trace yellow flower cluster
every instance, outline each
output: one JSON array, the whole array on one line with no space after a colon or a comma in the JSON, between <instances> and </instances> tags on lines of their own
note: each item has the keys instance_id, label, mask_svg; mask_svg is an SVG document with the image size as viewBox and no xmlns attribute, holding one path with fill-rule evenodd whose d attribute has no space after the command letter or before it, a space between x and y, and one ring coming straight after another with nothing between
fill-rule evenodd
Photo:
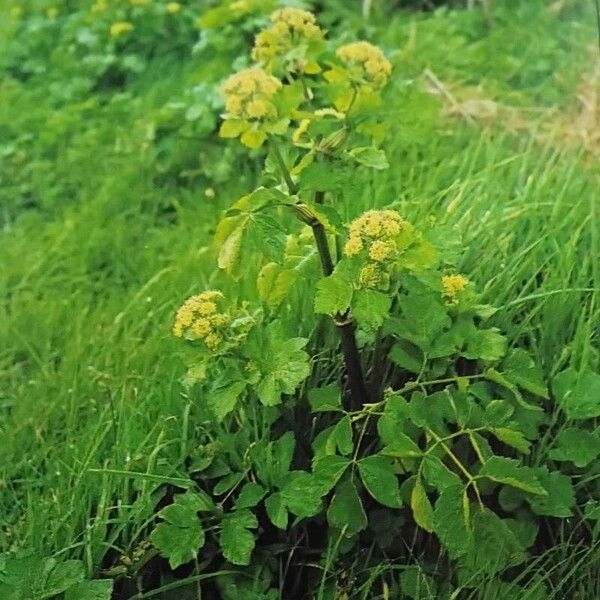
<instances>
[{"instance_id":1,"label":"yellow flower cluster","mask_svg":"<svg viewBox=\"0 0 600 600\"><path fill-rule=\"evenodd\" d=\"M219 291L210 290L191 297L185 302L177 312L173 329L174 335L178 337L185 336L189 339L202 341L209 350L217 350L225 341L226 329L232 319L226 312L219 312L218 301L223 299L223 294Z\"/></svg>"},{"instance_id":2,"label":"yellow flower cluster","mask_svg":"<svg viewBox=\"0 0 600 600\"><path fill-rule=\"evenodd\" d=\"M395 210L372 210L365 213L351 223L349 230L349 236L344 248L344 254L349 257L364 253L368 261L359 274L359 283L361 287L374 288L385 285L389 278L388 267L405 247L400 241L399 237L402 233L412 231L412 226L403 219Z\"/></svg>"},{"instance_id":3,"label":"yellow flower cluster","mask_svg":"<svg viewBox=\"0 0 600 600\"><path fill-rule=\"evenodd\" d=\"M351 76L361 82L372 85L377 88L382 88L387 82L392 70L392 65L385 57L382 51L377 47L365 41L361 41L344 45L337 49L336 54L349 68Z\"/></svg>"},{"instance_id":4,"label":"yellow flower cluster","mask_svg":"<svg viewBox=\"0 0 600 600\"><path fill-rule=\"evenodd\" d=\"M303 45L312 46L320 44L324 39L324 33L316 23L316 18L311 12L289 6L275 11L271 15L272 26L262 31L256 36L254 46L251 53L253 59L264 64L271 70L275 69L289 52L298 48ZM306 59L297 52L293 60L285 61L284 67L290 71L308 73L306 74L317 73L321 70L315 60Z\"/></svg>"},{"instance_id":5,"label":"yellow flower cluster","mask_svg":"<svg viewBox=\"0 0 600 600\"><path fill-rule=\"evenodd\" d=\"M281 82L262 69L256 67L241 71L232 75L226 80L221 89L225 97L225 106L229 118L245 120L265 120L277 118L277 109L273 102L273 98L282 86Z\"/></svg>"},{"instance_id":6,"label":"yellow flower cluster","mask_svg":"<svg viewBox=\"0 0 600 600\"><path fill-rule=\"evenodd\" d=\"M110 31L110 35L115 38L117 38L128 32L132 31L134 29L133 25L129 22L117 22L111 25Z\"/></svg>"},{"instance_id":7,"label":"yellow flower cluster","mask_svg":"<svg viewBox=\"0 0 600 600\"><path fill-rule=\"evenodd\" d=\"M458 299L458 295L466 288L469 283L469 279L463 275L459 274L453 274L451 275L444 275L442 278L442 288L443 294L447 301L454 304Z\"/></svg>"},{"instance_id":8,"label":"yellow flower cluster","mask_svg":"<svg viewBox=\"0 0 600 600\"><path fill-rule=\"evenodd\" d=\"M167 13L171 14L175 14L181 10L181 4L177 2L170 2L166 4L166 9Z\"/></svg>"}]
</instances>

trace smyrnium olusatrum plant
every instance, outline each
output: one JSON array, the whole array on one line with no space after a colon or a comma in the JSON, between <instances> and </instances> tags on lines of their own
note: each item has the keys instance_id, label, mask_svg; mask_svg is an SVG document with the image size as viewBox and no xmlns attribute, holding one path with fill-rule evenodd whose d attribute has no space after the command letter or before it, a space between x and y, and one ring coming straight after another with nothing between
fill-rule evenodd
<instances>
[{"instance_id":1,"label":"smyrnium olusatrum plant","mask_svg":"<svg viewBox=\"0 0 600 600\"><path fill-rule=\"evenodd\" d=\"M526 352L516 348L507 355L507 342L498 329L484 325L496 311L482 302L473 282L456 270L457 232L430 221L416 222L374 197L369 211L357 215L352 202L357 195L353 180L367 181L370 171L389 167L382 145L387 118L382 97L393 67L381 49L365 41L333 47L311 13L289 7L274 12L267 28L258 34L251 55L256 64L227 78L220 87L225 104L220 134L245 144L259 161L266 154L261 185L234 203L221 220L215 236L218 266L246 290L256 277L257 302L233 300L214 290L190 298L177 313L174 333L190 341L187 386L195 386L199 414L214 425L190 460L200 489L176 497L177 520L165 508L152 540L174 566L193 558L204 544L218 545L227 561L248 566L256 540L271 528L285 530L289 548L310 547L310 534L302 528L307 519L327 520L329 551L347 551L363 541L384 552L397 551L396 537L405 535L427 545L433 532L449 558L460 562L465 574L492 574L521 563L536 535L519 535L535 525L534 515L564 516L571 512L571 480L542 466L527 466L524 460L547 419L540 403L549 395L536 367ZM310 313L305 312L305 297L315 299Z\"/></svg>"}]
</instances>

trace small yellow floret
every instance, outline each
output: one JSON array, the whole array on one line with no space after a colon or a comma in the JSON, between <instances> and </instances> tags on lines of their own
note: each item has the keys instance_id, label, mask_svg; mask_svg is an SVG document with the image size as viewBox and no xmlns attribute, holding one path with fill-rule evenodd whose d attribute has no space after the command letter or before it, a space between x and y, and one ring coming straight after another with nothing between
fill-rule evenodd
<instances>
[{"instance_id":1,"label":"small yellow floret","mask_svg":"<svg viewBox=\"0 0 600 600\"><path fill-rule=\"evenodd\" d=\"M353 256L359 253L363 248L363 244L361 239L359 235L351 235L347 241L344 247L344 254L348 256Z\"/></svg>"},{"instance_id":2,"label":"small yellow floret","mask_svg":"<svg viewBox=\"0 0 600 600\"><path fill-rule=\"evenodd\" d=\"M170 2L166 4L166 9L167 13L172 14L174 14L180 11L182 7L180 6L182 5L177 2Z\"/></svg>"},{"instance_id":3,"label":"small yellow floret","mask_svg":"<svg viewBox=\"0 0 600 600\"><path fill-rule=\"evenodd\" d=\"M249 117L259 119L267 116L272 113L274 107L262 99L257 99L249 102L246 107L246 112Z\"/></svg>"},{"instance_id":4,"label":"small yellow floret","mask_svg":"<svg viewBox=\"0 0 600 600\"><path fill-rule=\"evenodd\" d=\"M369 258L377 262L383 262L389 258L393 254L396 249L395 245L392 241L388 241L376 240L371 245L369 249Z\"/></svg>"},{"instance_id":5,"label":"small yellow floret","mask_svg":"<svg viewBox=\"0 0 600 600\"><path fill-rule=\"evenodd\" d=\"M55 7L51 7L47 9L46 13L47 17L51 18L55 18L59 13L58 9Z\"/></svg>"},{"instance_id":6,"label":"small yellow floret","mask_svg":"<svg viewBox=\"0 0 600 600\"><path fill-rule=\"evenodd\" d=\"M117 22L112 24L110 30L110 35L115 38L119 37L124 34L133 30L134 28L132 24L128 22Z\"/></svg>"},{"instance_id":7,"label":"small yellow floret","mask_svg":"<svg viewBox=\"0 0 600 600\"><path fill-rule=\"evenodd\" d=\"M469 283L469 279L463 275L459 274L454 274L452 275L444 275L442 278L442 283L443 295L451 302L455 302L459 293L465 289Z\"/></svg>"},{"instance_id":8,"label":"small yellow floret","mask_svg":"<svg viewBox=\"0 0 600 600\"><path fill-rule=\"evenodd\" d=\"M231 75L221 86L221 93L225 96L226 119L232 119L256 123L256 121L274 121L278 118L277 109L273 98L283 85L278 79L270 75L262 69L255 67Z\"/></svg>"},{"instance_id":9,"label":"small yellow floret","mask_svg":"<svg viewBox=\"0 0 600 600\"><path fill-rule=\"evenodd\" d=\"M271 15L272 26L262 31L256 36L251 55L254 60L261 62L271 68L276 65L278 61L283 61L288 70L312 73L318 72L320 68L316 63L297 56L290 60L288 54L302 45L318 42L324 40L324 34L317 24L315 15L307 11L291 7L286 7L275 11Z\"/></svg>"},{"instance_id":10,"label":"small yellow floret","mask_svg":"<svg viewBox=\"0 0 600 600\"><path fill-rule=\"evenodd\" d=\"M361 269L359 276L359 283L362 288L377 288L385 281L385 275L382 271L380 266L371 262Z\"/></svg>"},{"instance_id":11,"label":"small yellow floret","mask_svg":"<svg viewBox=\"0 0 600 600\"><path fill-rule=\"evenodd\" d=\"M356 68L356 76L365 82L373 85L378 88L383 87L387 82L392 70L392 65L385 57L382 51L377 47L365 41L362 41L344 45L337 49L336 54L341 60L351 67Z\"/></svg>"}]
</instances>

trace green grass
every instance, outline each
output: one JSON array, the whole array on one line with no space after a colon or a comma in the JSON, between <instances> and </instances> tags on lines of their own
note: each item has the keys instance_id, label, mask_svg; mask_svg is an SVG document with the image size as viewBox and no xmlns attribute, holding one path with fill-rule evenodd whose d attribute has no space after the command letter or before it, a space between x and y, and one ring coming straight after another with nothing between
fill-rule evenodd
<instances>
[{"instance_id":1,"label":"green grass","mask_svg":"<svg viewBox=\"0 0 600 600\"><path fill-rule=\"evenodd\" d=\"M183 460L195 449L197 424L189 419L192 401L178 383L185 370L170 331L174 311L187 296L223 278L215 272L210 240L220 210L251 186L256 165L245 165L243 175L216 185L216 200L205 197L206 177L186 181L171 170L161 177L161 149L158 142L145 145L145 133L165 104L193 85L195 65L166 65L156 61L150 73L107 102L98 95L53 108L45 103L47 88L43 76L23 83L8 79L0 84L0 129L3 147L25 136L35 136L23 161L14 164L14 177L1 180L0 239L0 548L30 546L43 553L82 558L93 573L109 552L125 553L144 538L158 498L159 483L186 476ZM455 226L466 244L461 268L483 288L486 300L505 308L493 319L513 344L529 347L549 378L568 364L597 369L600 314L599 167L590 166L578 150L536 137L536 125L517 136L503 131L501 122L485 128L439 119L437 102L406 81L430 67L440 78L484 87L493 98L522 106L567 105L578 77L586 70L586 47L593 42L589 6L580 1L561 19L552 16L542 2L508 2L489 35L478 13L445 13L416 19L403 12L386 28L375 19L366 29L371 38L401 50L391 109L398 113L398 134L388 150L391 168L374 179L348 218L367 208L393 204L413 222L430 215ZM530 568L542 572L551 564L567 579L574 564L583 589L591 590L593 560L579 556L565 543ZM183 146L181 164L193 162L199 144L174 137Z\"/></svg>"}]
</instances>

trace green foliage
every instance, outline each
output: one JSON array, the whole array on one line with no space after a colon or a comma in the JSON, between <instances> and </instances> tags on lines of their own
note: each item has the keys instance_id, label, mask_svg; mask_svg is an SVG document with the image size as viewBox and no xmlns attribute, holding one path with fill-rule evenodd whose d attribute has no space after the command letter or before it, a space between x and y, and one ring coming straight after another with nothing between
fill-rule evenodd
<instances>
[{"instance_id":1,"label":"green foliage","mask_svg":"<svg viewBox=\"0 0 600 600\"><path fill-rule=\"evenodd\" d=\"M74 560L58 561L53 558L45 558L33 553L22 552L18 554L0 554L0 595L8 600L41 600L59 598L66 600L110 600L113 586L113 581L109 579L86 580L84 564L80 561Z\"/></svg>"}]
</instances>

